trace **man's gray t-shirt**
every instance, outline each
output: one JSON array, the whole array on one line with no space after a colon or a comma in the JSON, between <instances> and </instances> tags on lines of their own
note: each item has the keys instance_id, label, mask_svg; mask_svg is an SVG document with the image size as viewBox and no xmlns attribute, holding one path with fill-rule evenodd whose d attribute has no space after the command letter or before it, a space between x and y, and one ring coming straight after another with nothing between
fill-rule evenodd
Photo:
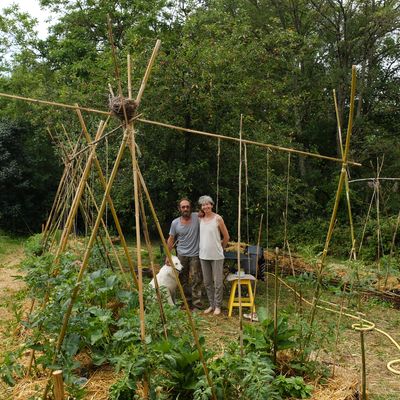
<instances>
[{"instance_id":1,"label":"man's gray t-shirt","mask_svg":"<svg viewBox=\"0 0 400 400\"><path fill-rule=\"evenodd\" d=\"M198 256L199 252L199 221L198 214L198 212L191 213L191 223L187 224L182 224L180 216L172 221L169 234L172 235L177 243L177 251L178 255L183 256L190 256L188 257Z\"/></svg>"}]
</instances>

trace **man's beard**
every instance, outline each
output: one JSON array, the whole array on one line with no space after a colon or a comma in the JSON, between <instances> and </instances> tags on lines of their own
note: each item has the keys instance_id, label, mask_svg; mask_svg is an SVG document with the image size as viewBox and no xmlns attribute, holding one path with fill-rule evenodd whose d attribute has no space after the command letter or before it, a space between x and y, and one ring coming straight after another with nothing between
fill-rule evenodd
<instances>
[{"instance_id":1,"label":"man's beard","mask_svg":"<svg viewBox=\"0 0 400 400\"><path fill-rule=\"evenodd\" d=\"M186 218L190 217L191 213L191 211L182 211L181 214L181 216Z\"/></svg>"}]
</instances>

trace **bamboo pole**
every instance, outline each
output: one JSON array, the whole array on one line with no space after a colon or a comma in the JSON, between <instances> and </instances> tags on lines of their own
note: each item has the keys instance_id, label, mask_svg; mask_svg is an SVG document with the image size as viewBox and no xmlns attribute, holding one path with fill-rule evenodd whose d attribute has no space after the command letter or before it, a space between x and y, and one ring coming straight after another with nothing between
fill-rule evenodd
<instances>
[{"instance_id":1,"label":"bamboo pole","mask_svg":"<svg viewBox=\"0 0 400 400\"><path fill-rule=\"evenodd\" d=\"M135 215L136 248L137 256L138 279L139 301L140 328L142 341L145 345L145 325L144 308L143 285L142 262L141 252L140 217L139 213L140 209L139 205L138 184L136 152L135 132L132 124L129 124L128 130L130 133L129 148L131 153L133 173L134 193Z\"/></svg>"},{"instance_id":2,"label":"bamboo pole","mask_svg":"<svg viewBox=\"0 0 400 400\"><path fill-rule=\"evenodd\" d=\"M242 180L242 143L243 121L243 114L241 114L240 120L239 139L240 137L239 152L239 160L238 183L238 217L237 234L238 238L237 247L238 273L238 284L239 310L239 338L240 352L242 358L244 356L243 345L243 323L242 306L241 283L241 256L240 252L241 234L241 202ZM251 309L251 313L254 311Z\"/></svg>"},{"instance_id":3,"label":"bamboo pole","mask_svg":"<svg viewBox=\"0 0 400 400\"><path fill-rule=\"evenodd\" d=\"M203 369L208 383L211 389L212 400L217 400L214 386L210 376L208 370L204 357L198 334L195 327L188 303L185 296L184 291L175 268L173 270L184 305L190 328L191 328L196 347L199 353L199 358L202 364ZM146 185L144 179L138 166L137 167L138 177L140 181L142 187L147 199L149 207L163 246L165 252L170 265L173 265L171 253L168 247L163 233L156 213L149 193Z\"/></svg>"},{"instance_id":4,"label":"bamboo pole","mask_svg":"<svg viewBox=\"0 0 400 400\"><path fill-rule=\"evenodd\" d=\"M377 249L378 277L378 290L380 290L381 284L381 253L382 237L381 233L380 210L380 184L378 180L376 183L377 190L376 188L376 205L377 227ZM379 167L379 159L377 159L376 172L376 176L379 178L380 173L383 167L383 158ZM382 256L383 254L383 246L382 248Z\"/></svg>"},{"instance_id":5,"label":"bamboo pole","mask_svg":"<svg viewBox=\"0 0 400 400\"><path fill-rule=\"evenodd\" d=\"M65 399L64 386L63 378L62 374L63 374L62 370L57 370L52 373L53 377L54 387L54 392L55 400L63 400Z\"/></svg>"},{"instance_id":6,"label":"bamboo pole","mask_svg":"<svg viewBox=\"0 0 400 400\"><path fill-rule=\"evenodd\" d=\"M63 318L62 327L57 342L52 362L53 364L55 363L65 337L69 321L73 307L79 292L83 277L83 275L88 265L91 252L99 228L101 219L105 209L106 204L120 164L129 136L128 132L125 132L112 170L103 198L100 208L100 212L97 216L84 256L76 281L75 287L72 292L69 304ZM49 373L47 384L44 393L43 398L46 399L50 384L50 375Z\"/></svg>"},{"instance_id":7,"label":"bamboo pole","mask_svg":"<svg viewBox=\"0 0 400 400\"><path fill-rule=\"evenodd\" d=\"M141 338L143 343L145 343L145 326L144 309L143 286L142 264L141 257L141 248L140 225L140 217L139 213L140 209L139 202L139 188L137 166L136 150L135 131L133 123L130 123L128 129L130 133L129 147L131 155L133 172L134 190L135 215L136 237L137 260L138 266L138 280L139 296L140 318ZM161 44L161 40L157 40L148 64L138 93L136 98L137 108L139 107L144 91ZM129 71L128 75L130 76L130 61L129 64Z\"/></svg>"},{"instance_id":8,"label":"bamboo pole","mask_svg":"<svg viewBox=\"0 0 400 400\"><path fill-rule=\"evenodd\" d=\"M138 191L138 183L137 168L136 151L135 132L133 122L128 120L124 102L122 102L123 112L128 136L129 134L128 147L129 147L132 161L134 188L135 218L136 246L138 270L138 281L137 283L139 295L139 311L140 323L141 339L144 347L146 347L145 336L145 322L144 307L143 284L141 249L140 220L140 213ZM157 40L145 72L136 100L137 106L135 115L139 106L149 77L161 44L160 40ZM112 28L110 16L108 16L108 28L109 40L111 44L116 78L118 83L119 96L122 98L123 96L118 65L116 55L116 50L113 41ZM149 396L149 382L146 372L143 379L143 395L146 400ZM132 95L131 91L130 68L130 57L128 54L128 79L129 99Z\"/></svg>"},{"instance_id":9,"label":"bamboo pole","mask_svg":"<svg viewBox=\"0 0 400 400\"><path fill-rule=\"evenodd\" d=\"M219 187L220 169L220 164L221 146L221 140L219 137L217 145L217 172L216 191L216 208L215 212L218 214L219 199Z\"/></svg>"},{"instance_id":10,"label":"bamboo pole","mask_svg":"<svg viewBox=\"0 0 400 400\"><path fill-rule=\"evenodd\" d=\"M389 262L387 266L384 284L385 289L386 288L389 274L389 269L394 255L394 251L396 239L397 234L400 223L400 210L399 212L396 221L395 227L393 232L391 245L389 255Z\"/></svg>"},{"instance_id":11,"label":"bamboo pole","mask_svg":"<svg viewBox=\"0 0 400 400\"><path fill-rule=\"evenodd\" d=\"M0 92L0 97L2 97L20 100L31 102L37 104L41 104L45 105L61 107L61 108L74 109L75 111L76 107L73 105L71 105L63 103L48 101L30 98L22 96L14 95L9 94ZM108 116L111 114L109 111L103 111L91 108L83 107L79 107L80 110L89 112L96 113Z\"/></svg>"},{"instance_id":12,"label":"bamboo pole","mask_svg":"<svg viewBox=\"0 0 400 400\"><path fill-rule=\"evenodd\" d=\"M346 168L345 185L346 201L347 205L350 228L351 242L350 261L353 257L355 261L357 259L356 248L356 244L354 228L352 213L350 198L349 175ZM338 106L336 95L336 91L333 90L334 103L337 122L338 134L339 136L341 155L343 159L343 149L341 129L341 124Z\"/></svg>"},{"instance_id":13,"label":"bamboo pole","mask_svg":"<svg viewBox=\"0 0 400 400\"><path fill-rule=\"evenodd\" d=\"M131 67L131 56L128 52L127 59L127 73L128 91L128 98L131 99L132 99L132 92Z\"/></svg>"},{"instance_id":14,"label":"bamboo pole","mask_svg":"<svg viewBox=\"0 0 400 400\"><path fill-rule=\"evenodd\" d=\"M274 345L273 356L274 364L276 364L277 356L277 341L278 319L278 267L279 253L279 249L277 246L275 249L275 269L274 290Z\"/></svg>"},{"instance_id":15,"label":"bamboo pole","mask_svg":"<svg viewBox=\"0 0 400 400\"><path fill-rule=\"evenodd\" d=\"M128 249L128 248L115 208L111 197L109 193L108 193L106 198L109 205L110 209L118 234L120 238L122 247L123 247L134 282L136 287L138 286L137 277L134 269L134 265ZM96 156L94 160L95 166L97 170L100 182L104 190L106 189L107 183L101 168L99 161ZM89 144L92 141L89 134L84 121L81 113L79 109L76 109L85 137ZM123 134L126 135L126 132Z\"/></svg>"},{"instance_id":16,"label":"bamboo pole","mask_svg":"<svg viewBox=\"0 0 400 400\"><path fill-rule=\"evenodd\" d=\"M89 156L82 176L77 189L67 220L66 225L63 231L59 246L56 253L55 257L56 261L65 249L72 226L72 224L79 206L85 186L87 180L90 172L93 160L95 157L96 146L94 146L91 151ZM96 139L100 137L105 129L106 125L103 121L101 121L96 135Z\"/></svg>"},{"instance_id":17,"label":"bamboo pole","mask_svg":"<svg viewBox=\"0 0 400 400\"><path fill-rule=\"evenodd\" d=\"M343 155L343 161L336 194L335 201L326 238L324 249L318 264L318 275L314 298L314 304L311 311L309 326L310 326L310 332L305 343L309 343L312 335L312 329L317 307L316 307L319 299L322 280L322 273L324 266L324 262L327 255L334 228L341 195L342 192L346 174L347 161L350 145L350 141L352 132L354 112L354 106L356 87L356 66L353 65L352 70L350 106L348 125L345 145Z\"/></svg>"},{"instance_id":18,"label":"bamboo pole","mask_svg":"<svg viewBox=\"0 0 400 400\"><path fill-rule=\"evenodd\" d=\"M258 264L259 256L259 251L261 239L261 233L263 221L264 214L261 214L259 226L258 237L257 243L256 260L256 278L254 286L254 300L255 300L257 292L257 281L259 277L259 268ZM251 310L251 322L253 322L253 319L254 315L253 310Z\"/></svg>"},{"instance_id":19,"label":"bamboo pole","mask_svg":"<svg viewBox=\"0 0 400 400\"><path fill-rule=\"evenodd\" d=\"M372 182L379 181L386 181L384 180L391 181L400 181L400 178L381 177L378 178L376 177L374 178L370 178L358 179L350 180L349 183L361 182L366 181L374 181Z\"/></svg>"},{"instance_id":20,"label":"bamboo pole","mask_svg":"<svg viewBox=\"0 0 400 400\"><path fill-rule=\"evenodd\" d=\"M94 145L105 139L106 139L111 135L118 131L122 126L123 125L119 125L119 126L115 128L106 134L105 134L99 139L89 143L88 145L73 155L69 160L71 161L76 157L89 149Z\"/></svg>"},{"instance_id":21,"label":"bamboo pole","mask_svg":"<svg viewBox=\"0 0 400 400\"><path fill-rule=\"evenodd\" d=\"M363 321L361 317L361 312L359 312L359 324L353 324L352 327L354 330L359 331L360 335L361 359L361 400L367 400L367 385L366 362L365 338L364 333L373 329L371 326L364 326ZM359 308L361 308L361 300L359 297Z\"/></svg>"},{"instance_id":22,"label":"bamboo pole","mask_svg":"<svg viewBox=\"0 0 400 400\"><path fill-rule=\"evenodd\" d=\"M54 216L55 210L58 206L57 201L65 182L67 178L67 174L69 173L69 169L71 168L71 164L67 163L64 163L64 169L60 180L58 185L53 203L44 229L43 231L43 235L44 241L43 239L44 246L45 248L47 233L48 231L52 220ZM47 129L47 131L51 136L51 133L49 129Z\"/></svg>"},{"instance_id":23,"label":"bamboo pole","mask_svg":"<svg viewBox=\"0 0 400 400\"><path fill-rule=\"evenodd\" d=\"M361 348L362 364L361 385L362 391L361 389L362 395L362 400L367 400L367 387L366 366L366 359L364 331L360 330L360 342Z\"/></svg>"},{"instance_id":24,"label":"bamboo pole","mask_svg":"<svg viewBox=\"0 0 400 400\"><path fill-rule=\"evenodd\" d=\"M240 139L238 138L207 132L191 129L181 127L170 124L160 122L142 118L138 118L137 121L143 123L167 128L175 130L199 135L213 138L218 139L240 143ZM342 159L322 155L318 154L280 146L243 139L242 142L244 144L249 144L274 150L292 153L316 158L323 159L340 163L344 163ZM347 161L347 165L358 166L362 166L362 164L355 162L351 161Z\"/></svg>"},{"instance_id":25,"label":"bamboo pole","mask_svg":"<svg viewBox=\"0 0 400 400\"><path fill-rule=\"evenodd\" d=\"M138 105L138 108L141 102L145 87L146 87L148 79L150 75L156 57L159 51L161 45L161 41L158 39L153 50L152 54L143 78L142 81L141 85L136 98L136 101Z\"/></svg>"},{"instance_id":26,"label":"bamboo pole","mask_svg":"<svg viewBox=\"0 0 400 400\"><path fill-rule=\"evenodd\" d=\"M287 167L286 192L285 203L285 210L283 214L284 218L284 234L283 249L283 253L285 252L285 248L287 248L291 267L292 271L292 275L295 276L295 274L293 260L289 243L288 238L287 229L288 213L289 189L290 175L291 159L291 155L289 152L288 156Z\"/></svg>"},{"instance_id":27,"label":"bamboo pole","mask_svg":"<svg viewBox=\"0 0 400 400\"><path fill-rule=\"evenodd\" d=\"M154 264L154 257L150 239L146 217L142 195L141 193L139 197L140 203L141 212L140 214L142 219L142 223L145 240L149 256L151 268L155 285L156 294L158 303L160 309L160 313L165 339L168 339L167 322L162 301L160 289Z\"/></svg>"}]
</instances>

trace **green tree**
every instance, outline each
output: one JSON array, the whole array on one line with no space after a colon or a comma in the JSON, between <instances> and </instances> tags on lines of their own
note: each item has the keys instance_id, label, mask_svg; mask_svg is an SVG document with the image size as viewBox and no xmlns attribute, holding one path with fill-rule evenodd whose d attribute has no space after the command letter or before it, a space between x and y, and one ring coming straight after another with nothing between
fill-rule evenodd
<instances>
[{"instance_id":1,"label":"green tree","mask_svg":"<svg viewBox=\"0 0 400 400\"><path fill-rule=\"evenodd\" d=\"M46 214L50 207L56 186L59 173L59 169L51 147L47 141L37 135L29 124L22 122L18 123L2 119L0 124L0 225L2 229L17 232L36 232L40 230L41 223L45 222Z\"/></svg>"}]
</instances>

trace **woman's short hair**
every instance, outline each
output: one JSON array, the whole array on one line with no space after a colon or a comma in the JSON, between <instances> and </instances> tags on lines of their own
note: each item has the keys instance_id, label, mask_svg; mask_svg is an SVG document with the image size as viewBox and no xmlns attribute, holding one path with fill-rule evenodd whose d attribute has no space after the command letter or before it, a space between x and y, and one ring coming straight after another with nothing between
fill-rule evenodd
<instances>
[{"instance_id":1,"label":"woman's short hair","mask_svg":"<svg viewBox=\"0 0 400 400\"><path fill-rule=\"evenodd\" d=\"M198 204L201 205L208 203L212 204L213 205L214 205L214 201L213 200L210 196L206 195L204 195L200 197L198 201Z\"/></svg>"}]
</instances>

